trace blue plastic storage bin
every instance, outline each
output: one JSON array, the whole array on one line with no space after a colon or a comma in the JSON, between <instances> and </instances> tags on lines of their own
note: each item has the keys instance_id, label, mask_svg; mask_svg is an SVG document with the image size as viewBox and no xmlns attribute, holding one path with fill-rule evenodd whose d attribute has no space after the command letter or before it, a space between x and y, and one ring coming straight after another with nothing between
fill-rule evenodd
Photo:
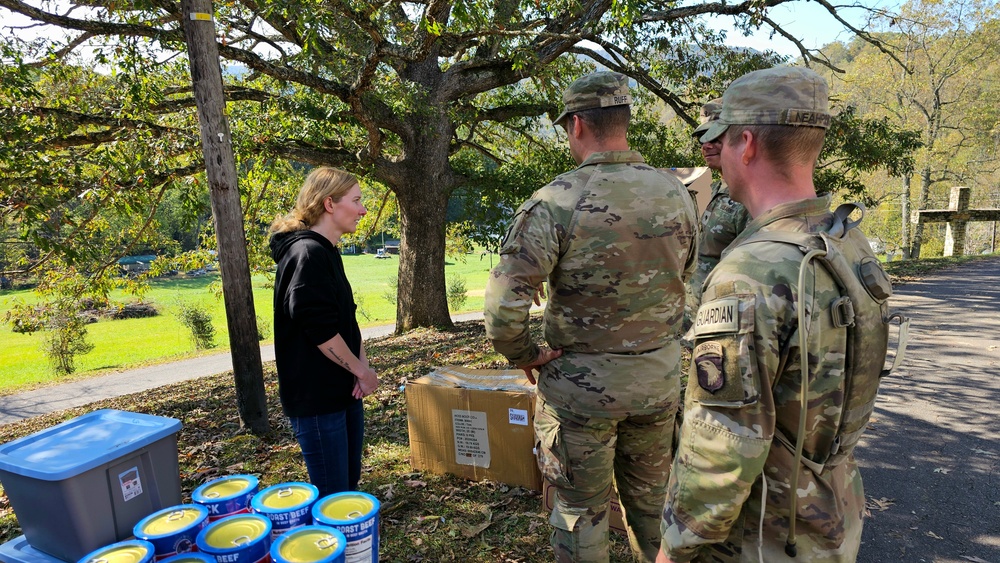
<instances>
[{"instance_id":1,"label":"blue plastic storage bin","mask_svg":"<svg viewBox=\"0 0 1000 563\"><path fill-rule=\"evenodd\" d=\"M63 560L55 557L34 548L28 543L26 537L22 535L0 545L0 563L67 563Z\"/></svg>"},{"instance_id":2,"label":"blue plastic storage bin","mask_svg":"<svg viewBox=\"0 0 1000 563\"><path fill-rule=\"evenodd\" d=\"M181 499L177 451L177 434L182 424L176 419L115 410L98 410L0 446L0 479L27 540L31 547L66 561L75 561L96 549L131 537L133 526L144 517L161 508L179 504Z\"/></svg>"}]
</instances>

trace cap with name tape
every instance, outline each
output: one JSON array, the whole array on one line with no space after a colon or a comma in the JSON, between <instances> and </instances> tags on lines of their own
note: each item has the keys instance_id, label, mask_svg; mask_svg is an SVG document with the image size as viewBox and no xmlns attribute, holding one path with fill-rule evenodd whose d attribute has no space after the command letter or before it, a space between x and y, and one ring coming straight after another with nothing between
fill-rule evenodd
<instances>
[{"instance_id":1,"label":"cap with name tape","mask_svg":"<svg viewBox=\"0 0 1000 563\"><path fill-rule=\"evenodd\" d=\"M717 120L713 121L699 140L703 143L710 142L718 138L731 125L783 125L828 128L832 119L829 110L828 87L825 78L808 68L786 66L754 71L736 79L724 93L722 107Z\"/></svg>"},{"instance_id":2,"label":"cap with name tape","mask_svg":"<svg viewBox=\"0 0 1000 563\"><path fill-rule=\"evenodd\" d=\"M554 122L557 126L572 113L590 109L632 104L632 98L629 92L628 79L625 75L608 71L598 71L582 77L573 82L563 93L564 110Z\"/></svg>"}]
</instances>

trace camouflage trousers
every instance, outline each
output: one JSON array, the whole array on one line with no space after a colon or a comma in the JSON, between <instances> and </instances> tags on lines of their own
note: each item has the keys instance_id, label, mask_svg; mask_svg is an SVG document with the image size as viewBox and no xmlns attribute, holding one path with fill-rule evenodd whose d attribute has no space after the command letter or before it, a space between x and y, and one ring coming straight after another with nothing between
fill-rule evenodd
<instances>
[{"instance_id":1,"label":"camouflage trousers","mask_svg":"<svg viewBox=\"0 0 1000 563\"><path fill-rule=\"evenodd\" d=\"M669 408L657 413L617 418L583 416L547 403L539 394L534 421L538 448L538 461L543 478L554 491L554 506L550 519L553 529L551 540L557 563L609 562L609 506L613 484L617 489L631 548L638 561L653 562L660 546L660 523L672 458L671 447L678 397L674 396Z\"/></svg>"}]
</instances>

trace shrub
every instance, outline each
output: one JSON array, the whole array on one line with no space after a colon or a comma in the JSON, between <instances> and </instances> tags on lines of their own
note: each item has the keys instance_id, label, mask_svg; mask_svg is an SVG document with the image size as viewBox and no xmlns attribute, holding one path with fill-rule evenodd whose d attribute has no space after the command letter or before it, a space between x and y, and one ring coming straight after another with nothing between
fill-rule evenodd
<instances>
[{"instance_id":1,"label":"shrub","mask_svg":"<svg viewBox=\"0 0 1000 563\"><path fill-rule=\"evenodd\" d=\"M157 316L159 313L154 305L147 303L130 303L117 307L113 309L110 314L111 318L116 320L123 319L144 318Z\"/></svg>"},{"instance_id":2,"label":"shrub","mask_svg":"<svg viewBox=\"0 0 1000 563\"><path fill-rule=\"evenodd\" d=\"M258 341L262 341L266 339L270 336L271 330L271 324L264 318L257 314L256 318L256 322Z\"/></svg>"},{"instance_id":3,"label":"shrub","mask_svg":"<svg viewBox=\"0 0 1000 563\"><path fill-rule=\"evenodd\" d=\"M391 277L387 280L388 284L388 288L383 292L383 297L392 304L397 305L398 282L398 275L396 275Z\"/></svg>"},{"instance_id":4,"label":"shrub","mask_svg":"<svg viewBox=\"0 0 1000 563\"><path fill-rule=\"evenodd\" d=\"M354 297L357 308L357 315L359 315L365 319L365 321L371 321L371 316L367 308L366 302L363 296L356 294L355 293Z\"/></svg>"},{"instance_id":5,"label":"shrub","mask_svg":"<svg viewBox=\"0 0 1000 563\"><path fill-rule=\"evenodd\" d=\"M452 279L448 286L447 295L450 310L455 311L459 310L465 303L467 299L467 289L464 277L460 276L457 276Z\"/></svg>"},{"instance_id":6,"label":"shrub","mask_svg":"<svg viewBox=\"0 0 1000 563\"><path fill-rule=\"evenodd\" d=\"M69 374L75 372L75 356L79 354L85 354L93 350L94 345L86 341L88 319L71 309L57 309L52 312L47 324L49 331L45 338L45 350L56 372L63 374Z\"/></svg>"},{"instance_id":7,"label":"shrub","mask_svg":"<svg viewBox=\"0 0 1000 563\"><path fill-rule=\"evenodd\" d=\"M210 315L202 309L190 304L181 304L179 312L177 314L179 319L191 332L192 339L197 349L209 349L215 347L214 336L215 338L215 331Z\"/></svg>"}]
</instances>

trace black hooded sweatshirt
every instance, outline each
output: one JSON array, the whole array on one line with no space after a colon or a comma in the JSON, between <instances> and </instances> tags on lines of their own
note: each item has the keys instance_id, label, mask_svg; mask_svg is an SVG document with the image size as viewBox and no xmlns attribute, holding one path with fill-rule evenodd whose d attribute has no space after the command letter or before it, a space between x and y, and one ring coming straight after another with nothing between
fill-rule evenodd
<instances>
[{"instance_id":1,"label":"black hooded sweatshirt","mask_svg":"<svg viewBox=\"0 0 1000 563\"><path fill-rule=\"evenodd\" d=\"M274 326L276 363L279 385L279 395L284 413L290 417L317 416L341 411L359 399L352 398L355 376L326 357L317 346L340 334L354 355L360 357L362 339L355 315L356 308L351 287L345 274L342 259L336 247L325 236L310 230L274 234L270 240L271 254L277 265L274 293Z\"/></svg>"}]
</instances>

